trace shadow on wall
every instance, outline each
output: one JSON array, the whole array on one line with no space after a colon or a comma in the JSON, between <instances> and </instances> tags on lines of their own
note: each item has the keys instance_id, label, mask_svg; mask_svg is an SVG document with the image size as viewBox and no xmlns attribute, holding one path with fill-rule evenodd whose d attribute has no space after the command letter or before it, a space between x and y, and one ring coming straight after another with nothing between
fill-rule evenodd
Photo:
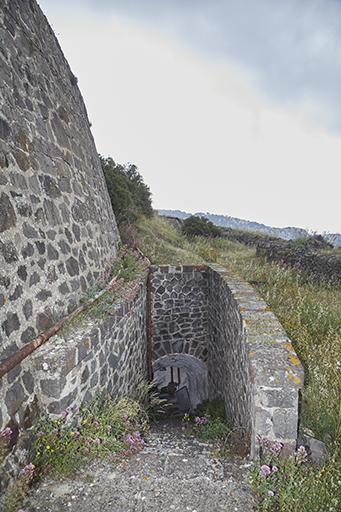
<instances>
[{"instance_id":1,"label":"shadow on wall","mask_svg":"<svg viewBox=\"0 0 341 512\"><path fill-rule=\"evenodd\" d=\"M164 356L155 362L152 367L155 380L160 391L162 387L166 387L171 381L171 368L173 368L174 381L179 383L177 390L186 385L188 389L192 411L204 400L208 398L208 372L206 366L199 360L191 356L184 354L173 354ZM180 374L180 383L179 381Z\"/></svg>"}]
</instances>

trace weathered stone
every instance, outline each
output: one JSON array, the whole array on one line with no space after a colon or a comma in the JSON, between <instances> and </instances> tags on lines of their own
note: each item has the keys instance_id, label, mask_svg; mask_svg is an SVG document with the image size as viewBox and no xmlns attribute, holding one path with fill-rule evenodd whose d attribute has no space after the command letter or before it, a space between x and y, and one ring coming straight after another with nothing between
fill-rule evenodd
<instances>
[{"instance_id":1,"label":"weathered stone","mask_svg":"<svg viewBox=\"0 0 341 512\"><path fill-rule=\"evenodd\" d=\"M8 276L4 276L0 275L0 285L6 288L7 290L9 287L11 282L9 277Z\"/></svg>"},{"instance_id":2,"label":"weathered stone","mask_svg":"<svg viewBox=\"0 0 341 512\"><path fill-rule=\"evenodd\" d=\"M81 384L83 384L88 381L90 374L88 367L89 366L86 366L81 376Z\"/></svg>"},{"instance_id":3,"label":"weathered stone","mask_svg":"<svg viewBox=\"0 0 341 512\"><path fill-rule=\"evenodd\" d=\"M47 199L44 199L44 211L46 219L49 225L53 227L62 224L58 209L54 203L54 202Z\"/></svg>"},{"instance_id":4,"label":"weathered stone","mask_svg":"<svg viewBox=\"0 0 341 512\"><path fill-rule=\"evenodd\" d=\"M41 186L46 195L54 199L59 197L61 196L61 192L56 182L51 176L43 174L39 176L39 181L40 179Z\"/></svg>"},{"instance_id":5,"label":"weathered stone","mask_svg":"<svg viewBox=\"0 0 341 512\"><path fill-rule=\"evenodd\" d=\"M46 249L45 247L45 243L41 241L35 241L35 244L37 248L39 254L42 255L44 254Z\"/></svg>"},{"instance_id":6,"label":"weathered stone","mask_svg":"<svg viewBox=\"0 0 341 512\"><path fill-rule=\"evenodd\" d=\"M27 239L28 238L37 238L39 237L38 233L34 227L30 225L25 222L23 225L23 232Z\"/></svg>"},{"instance_id":7,"label":"weathered stone","mask_svg":"<svg viewBox=\"0 0 341 512\"><path fill-rule=\"evenodd\" d=\"M58 242L59 248L60 246L61 251L64 255L69 254L71 250L70 246L64 241L66 240L61 240Z\"/></svg>"},{"instance_id":8,"label":"weathered stone","mask_svg":"<svg viewBox=\"0 0 341 512\"><path fill-rule=\"evenodd\" d=\"M28 371L23 374L22 379L26 390L28 394L32 394L34 390L34 379L31 373L31 372Z\"/></svg>"},{"instance_id":9,"label":"weathered stone","mask_svg":"<svg viewBox=\"0 0 341 512\"><path fill-rule=\"evenodd\" d=\"M30 277L29 283L29 287L31 287L40 282L40 278L38 273L35 271Z\"/></svg>"},{"instance_id":10,"label":"weathered stone","mask_svg":"<svg viewBox=\"0 0 341 512\"><path fill-rule=\"evenodd\" d=\"M59 256L59 254L57 250L53 247L51 243L49 243L47 247L47 253L49 260L58 260Z\"/></svg>"},{"instance_id":11,"label":"weathered stone","mask_svg":"<svg viewBox=\"0 0 341 512\"><path fill-rule=\"evenodd\" d=\"M16 225L16 218L14 210L9 197L3 192L0 198L0 233Z\"/></svg>"},{"instance_id":12,"label":"weathered stone","mask_svg":"<svg viewBox=\"0 0 341 512\"><path fill-rule=\"evenodd\" d=\"M22 285L17 285L12 295L9 296L9 300L11 301L15 301L16 300L22 295L23 291Z\"/></svg>"},{"instance_id":13,"label":"weathered stone","mask_svg":"<svg viewBox=\"0 0 341 512\"><path fill-rule=\"evenodd\" d=\"M40 384L42 392L42 393L48 397L59 399L62 392L64 388L66 383L66 378L64 377L60 377L62 378L50 379L44 379L40 380Z\"/></svg>"},{"instance_id":14,"label":"weathered stone","mask_svg":"<svg viewBox=\"0 0 341 512\"><path fill-rule=\"evenodd\" d=\"M8 390L6 394L5 402L7 407L8 413L10 417L13 417L20 408L22 404L25 400L27 398L25 394L24 390L22 386L19 382L15 382Z\"/></svg>"},{"instance_id":15,"label":"weathered stone","mask_svg":"<svg viewBox=\"0 0 341 512\"><path fill-rule=\"evenodd\" d=\"M23 217L31 217L32 215L32 207L30 203L23 201L22 202L18 202L16 205L16 208L19 215Z\"/></svg>"},{"instance_id":16,"label":"weathered stone","mask_svg":"<svg viewBox=\"0 0 341 512\"><path fill-rule=\"evenodd\" d=\"M21 364L19 363L10 370L7 373L7 380L8 384L12 384L17 378L20 375L21 371Z\"/></svg>"},{"instance_id":17,"label":"weathered stone","mask_svg":"<svg viewBox=\"0 0 341 512\"><path fill-rule=\"evenodd\" d=\"M114 369L117 367L118 359L118 357L113 354L110 354L108 360L108 362L111 368Z\"/></svg>"},{"instance_id":18,"label":"weathered stone","mask_svg":"<svg viewBox=\"0 0 341 512\"><path fill-rule=\"evenodd\" d=\"M90 388L93 389L94 389L96 385L97 385L99 380L98 373L99 372L97 372L93 374L90 381Z\"/></svg>"},{"instance_id":19,"label":"weathered stone","mask_svg":"<svg viewBox=\"0 0 341 512\"><path fill-rule=\"evenodd\" d=\"M8 337L13 332L20 329L20 325L19 319L17 313L8 313L7 315L7 319L2 323L2 327Z\"/></svg>"},{"instance_id":20,"label":"weathered stone","mask_svg":"<svg viewBox=\"0 0 341 512\"><path fill-rule=\"evenodd\" d=\"M68 240L68 241L71 245L73 243L73 239L72 234L66 227L64 230L65 235Z\"/></svg>"},{"instance_id":21,"label":"weathered stone","mask_svg":"<svg viewBox=\"0 0 341 512\"><path fill-rule=\"evenodd\" d=\"M297 435L297 416L294 414L288 414L288 410L276 410L273 415L273 427L276 438L287 438L296 439Z\"/></svg>"},{"instance_id":22,"label":"weathered stone","mask_svg":"<svg viewBox=\"0 0 341 512\"><path fill-rule=\"evenodd\" d=\"M60 106L57 111L60 118L61 119L67 124L69 124L70 121L67 112L63 106Z\"/></svg>"},{"instance_id":23,"label":"weathered stone","mask_svg":"<svg viewBox=\"0 0 341 512\"><path fill-rule=\"evenodd\" d=\"M79 275L79 265L77 260L72 256L65 262L66 268L70 276L72 277L76 275Z\"/></svg>"},{"instance_id":24,"label":"weathered stone","mask_svg":"<svg viewBox=\"0 0 341 512\"><path fill-rule=\"evenodd\" d=\"M25 172L30 168L30 164L29 159L25 152L19 149L14 149L13 152L14 157L21 171Z\"/></svg>"},{"instance_id":25,"label":"weathered stone","mask_svg":"<svg viewBox=\"0 0 341 512\"><path fill-rule=\"evenodd\" d=\"M47 223L46 222L44 211L42 208L38 208L34 213L35 222L38 224L40 222L43 224Z\"/></svg>"},{"instance_id":26,"label":"weathered stone","mask_svg":"<svg viewBox=\"0 0 341 512\"><path fill-rule=\"evenodd\" d=\"M24 259L31 257L34 253L34 248L32 244L30 243L28 243L27 246L22 249L21 253Z\"/></svg>"},{"instance_id":27,"label":"weathered stone","mask_svg":"<svg viewBox=\"0 0 341 512\"><path fill-rule=\"evenodd\" d=\"M36 326L39 332L43 332L47 330L48 328L53 326L53 322L51 318L48 314L44 313L38 313L37 317L36 318Z\"/></svg>"},{"instance_id":28,"label":"weathered stone","mask_svg":"<svg viewBox=\"0 0 341 512\"><path fill-rule=\"evenodd\" d=\"M25 282L27 278L27 269L25 265L21 265L18 267L17 274L21 280Z\"/></svg>"},{"instance_id":29,"label":"weathered stone","mask_svg":"<svg viewBox=\"0 0 341 512\"><path fill-rule=\"evenodd\" d=\"M70 293L70 290L66 282L62 283L58 288L58 289L61 295L65 295Z\"/></svg>"},{"instance_id":30,"label":"weathered stone","mask_svg":"<svg viewBox=\"0 0 341 512\"><path fill-rule=\"evenodd\" d=\"M28 178L29 186L31 190L34 194L38 196L41 194L41 190L37 176L34 174ZM36 204L40 202L40 199L37 197L36 199L32 200L33 195L30 198L33 203Z\"/></svg>"},{"instance_id":31,"label":"weathered stone","mask_svg":"<svg viewBox=\"0 0 341 512\"><path fill-rule=\"evenodd\" d=\"M36 298L41 301L45 301L50 297L52 297L52 292L49 290L44 289L42 290L36 294Z\"/></svg>"},{"instance_id":32,"label":"weathered stone","mask_svg":"<svg viewBox=\"0 0 341 512\"><path fill-rule=\"evenodd\" d=\"M315 463L320 464L328 457L328 455L325 443L314 438L304 435L300 435L297 440L297 447L304 446L306 450L308 456L308 460L309 460Z\"/></svg>"},{"instance_id":33,"label":"weathered stone","mask_svg":"<svg viewBox=\"0 0 341 512\"><path fill-rule=\"evenodd\" d=\"M107 375L108 371L107 366L103 366L100 372L100 384L101 386L105 386L107 382Z\"/></svg>"},{"instance_id":34,"label":"weathered stone","mask_svg":"<svg viewBox=\"0 0 341 512\"><path fill-rule=\"evenodd\" d=\"M23 306L23 312L25 316L26 320L28 320L32 315L33 307L31 299L28 299Z\"/></svg>"},{"instance_id":35,"label":"weathered stone","mask_svg":"<svg viewBox=\"0 0 341 512\"><path fill-rule=\"evenodd\" d=\"M52 283L58 280L58 278L55 267L52 265L50 265L47 270L47 281L50 283Z\"/></svg>"},{"instance_id":36,"label":"weathered stone","mask_svg":"<svg viewBox=\"0 0 341 512\"><path fill-rule=\"evenodd\" d=\"M80 229L78 225L76 224L72 224L72 230L77 241L80 241L81 236L80 231Z\"/></svg>"},{"instance_id":37,"label":"weathered stone","mask_svg":"<svg viewBox=\"0 0 341 512\"><path fill-rule=\"evenodd\" d=\"M21 341L25 344L30 342L35 336L35 331L33 327L29 326L22 334L21 337Z\"/></svg>"},{"instance_id":38,"label":"weathered stone","mask_svg":"<svg viewBox=\"0 0 341 512\"><path fill-rule=\"evenodd\" d=\"M72 279L70 282L72 292L76 292L79 288L80 287L80 283L78 279Z\"/></svg>"},{"instance_id":39,"label":"weathered stone","mask_svg":"<svg viewBox=\"0 0 341 512\"><path fill-rule=\"evenodd\" d=\"M16 262L17 260L18 262L18 255L13 243L9 241L5 242L0 241L0 252L5 260L6 262L11 264Z\"/></svg>"},{"instance_id":40,"label":"weathered stone","mask_svg":"<svg viewBox=\"0 0 341 512\"><path fill-rule=\"evenodd\" d=\"M39 261L38 259L37 264L42 271L44 271L45 266L46 262L46 259L44 258L39 258Z\"/></svg>"},{"instance_id":41,"label":"weathered stone","mask_svg":"<svg viewBox=\"0 0 341 512\"><path fill-rule=\"evenodd\" d=\"M11 131L10 128L8 124L4 119L0 118L0 139L7 139L10 135Z\"/></svg>"},{"instance_id":42,"label":"weathered stone","mask_svg":"<svg viewBox=\"0 0 341 512\"><path fill-rule=\"evenodd\" d=\"M51 123L54 133L60 145L70 150L70 146L68 138L64 128L59 118L56 114L54 114Z\"/></svg>"},{"instance_id":43,"label":"weathered stone","mask_svg":"<svg viewBox=\"0 0 341 512\"><path fill-rule=\"evenodd\" d=\"M54 414L60 414L66 407L70 406L75 399L77 395L77 389L74 389L70 394L58 401L50 403L50 407Z\"/></svg>"},{"instance_id":44,"label":"weathered stone","mask_svg":"<svg viewBox=\"0 0 341 512\"><path fill-rule=\"evenodd\" d=\"M88 353L90 349L90 339L88 338L84 338L78 345L78 362L82 361L86 356Z\"/></svg>"}]
</instances>

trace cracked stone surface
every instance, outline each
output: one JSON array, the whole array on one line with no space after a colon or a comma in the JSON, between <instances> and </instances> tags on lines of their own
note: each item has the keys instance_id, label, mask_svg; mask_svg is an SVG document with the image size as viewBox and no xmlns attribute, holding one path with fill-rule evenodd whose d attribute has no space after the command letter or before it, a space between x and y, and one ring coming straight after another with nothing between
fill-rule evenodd
<instances>
[{"instance_id":1,"label":"cracked stone surface","mask_svg":"<svg viewBox=\"0 0 341 512\"><path fill-rule=\"evenodd\" d=\"M130 512L164 511L193 512L221 511L230 512L252 512L254 503L252 491L248 481L248 469L251 464L248 459L236 458L217 458L214 453L217 447L215 442L184 436L181 429L181 421L170 421L154 422L149 432L145 449L125 463L112 465L102 460L94 461L84 468L72 479L55 480L47 479L41 482L38 488L32 489L22 505L25 512L61 512L65 511L78 512L107 512L111 511Z\"/></svg>"}]
</instances>

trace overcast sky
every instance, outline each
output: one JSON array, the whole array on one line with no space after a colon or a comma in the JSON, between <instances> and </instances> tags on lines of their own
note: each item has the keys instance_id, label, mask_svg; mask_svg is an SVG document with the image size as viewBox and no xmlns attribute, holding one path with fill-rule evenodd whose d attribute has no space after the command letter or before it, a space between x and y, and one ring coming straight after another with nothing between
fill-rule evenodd
<instances>
[{"instance_id":1,"label":"overcast sky","mask_svg":"<svg viewBox=\"0 0 341 512\"><path fill-rule=\"evenodd\" d=\"M153 195L153 206L157 209L178 209L193 213L200 211L242 218L277 227L294 226L318 231L341 232L340 200L341 168L341 0L37 0L55 31L65 55L76 77L87 107L98 152L122 164L129 162L136 164Z\"/></svg>"}]
</instances>

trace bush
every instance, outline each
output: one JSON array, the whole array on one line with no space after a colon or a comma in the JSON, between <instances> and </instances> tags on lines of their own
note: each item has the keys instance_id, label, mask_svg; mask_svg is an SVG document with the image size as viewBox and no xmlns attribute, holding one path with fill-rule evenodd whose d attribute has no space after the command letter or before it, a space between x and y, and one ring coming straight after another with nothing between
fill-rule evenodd
<instances>
[{"instance_id":1,"label":"bush","mask_svg":"<svg viewBox=\"0 0 341 512\"><path fill-rule=\"evenodd\" d=\"M183 223L182 228L183 233L189 236L221 237L222 233L221 229L216 226L210 221L204 217L192 216L186 219L185 219Z\"/></svg>"},{"instance_id":2,"label":"bush","mask_svg":"<svg viewBox=\"0 0 341 512\"><path fill-rule=\"evenodd\" d=\"M106 158L100 157L102 167L114 213L116 217L122 212L126 212L129 208L134 207L140 215L144 215L149 218L153 213L150 188L144 183L136 165L132 164L121 165L115 162L111 157Z\"/></svg>"}]
</instances>

